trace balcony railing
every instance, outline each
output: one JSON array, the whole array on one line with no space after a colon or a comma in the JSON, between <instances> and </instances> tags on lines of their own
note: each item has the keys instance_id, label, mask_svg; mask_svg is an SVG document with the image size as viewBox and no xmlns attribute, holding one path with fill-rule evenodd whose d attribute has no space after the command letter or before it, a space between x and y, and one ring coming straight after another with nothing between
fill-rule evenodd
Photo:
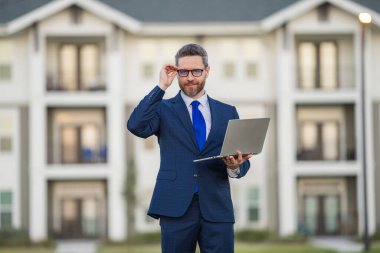
<instances>
[{"instance_id":1,"label":"balcony railing","mask_svg":"<svg viewBox=\"0 0 380 253\"><path fill-rule=\"evenodd\" d=\"M354 65L350 64L349 65L326 67L320 69L315 66L299 65L297 69L298 85L299 90L324 90L329 91L345 89L353 89L355 86L355 69Z\"/></svg>"},{"instance_id":2,"label":"balcony railing","mask_svg":"<svg viewBox=\"0 0 380 253\"><path fill-rule=\"evenodd\" d=\"M106 86L105 82L103 78L97 77L91 78L90 81L84 82L78 83L80 82L65 82L61 80L58 76L51 74L49 74L46 79L47 85L47 90L50 91L104 91L106 90Z\"/></svg>"}]
</instances>

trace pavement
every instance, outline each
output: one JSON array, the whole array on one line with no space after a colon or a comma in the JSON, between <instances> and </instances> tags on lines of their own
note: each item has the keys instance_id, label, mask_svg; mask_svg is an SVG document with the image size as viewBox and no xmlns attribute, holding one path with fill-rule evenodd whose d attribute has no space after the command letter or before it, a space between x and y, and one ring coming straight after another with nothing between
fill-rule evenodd
<instances>
[{"instance_id":1,"label":"pavement","mask_svg":"<svg viewBox=\"0 0 380 253\"><path fill-rule=\"evenodd\" d=\"M337 252L348 253L353 252L357 253L358 252L362 252L364 248L362 244L355 241L348 237L339 236L335 237L331 236L326 237L322 236L324 237L314 237L310 238L310 241L311 245L317 248L320 248L333 250Z\"/></svg>"},{"instance_id":2,"label":"pavement","mask_svg":"<svg viewBox=\"0 0 380 253\"><path fill-rule=\"evenodd\" d=\"M58 240L57 243L56 248L54 252L57 253L96 253L97 251L98 246L99 242L95 240Z\"/></svg>"}]
</instances>

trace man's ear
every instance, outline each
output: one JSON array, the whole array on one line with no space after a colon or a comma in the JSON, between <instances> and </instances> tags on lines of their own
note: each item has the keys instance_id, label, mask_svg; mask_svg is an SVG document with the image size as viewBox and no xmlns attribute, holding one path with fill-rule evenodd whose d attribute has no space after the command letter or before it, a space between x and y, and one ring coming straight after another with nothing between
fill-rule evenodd
<instances>
[{"instance_id":1,"label":"man's ear","mask_svg":"<svg viewBox=\"0 0 380 253\"><path fill-rule=\"evenodd\" d=\"M205 70L206 72L206 78L207 78L209 74L210 68L208 65Z\"/></svg>"}]
</instances>

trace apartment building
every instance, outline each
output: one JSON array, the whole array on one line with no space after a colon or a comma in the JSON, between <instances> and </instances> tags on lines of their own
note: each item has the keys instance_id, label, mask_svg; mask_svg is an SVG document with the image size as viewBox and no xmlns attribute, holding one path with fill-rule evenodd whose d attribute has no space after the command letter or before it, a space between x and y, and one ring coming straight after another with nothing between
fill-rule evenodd
<instances>
[{"instance_id":1,"label":"apartment building","mask_svg":"<svg viewBox=\"0 0 380 253\"><path fill-rule=\"evenodd\" d=\"M32 240L39 241L51 236L55 238L108 238L116 241L128 238L127 227L132 222L138 232L159 230L158 222L146 216L159 165L159 151L156 138L139 139L126 132L125 123L132 109L157 83L159 70L164 63L173 63L176 51L185 43L194 42L202 44L208 52L211 69L206 88L211 97L237 106L241 118L268 116L272 118L263 153L251 159L252 169L243 179L230 179L236 218L236 229L267 229L285 235L301 232L311 235L355 235L363 233L364 223L363 159L366 159L369 233L380 229L380 161L377 155L380 149L380 89L378 85L380 60L380 5L371 0L295 0L179 1L164 0L147 3L138 0L120 1L78 0L27 0L16 1L0 0L0 229L15 228L28 230ZM127 219L128 202L125 197L128 169L136 172L134 222ZM364 34L357 16L361 11L372 14L372 24L365 27ZM366 93L365 118L361 111L363 76L365 81ZM178 88L172 86L164 96L168 98L178 93ZM366 152L363 156L363 118L366 128Z\"/></svg>"}]
</instances>

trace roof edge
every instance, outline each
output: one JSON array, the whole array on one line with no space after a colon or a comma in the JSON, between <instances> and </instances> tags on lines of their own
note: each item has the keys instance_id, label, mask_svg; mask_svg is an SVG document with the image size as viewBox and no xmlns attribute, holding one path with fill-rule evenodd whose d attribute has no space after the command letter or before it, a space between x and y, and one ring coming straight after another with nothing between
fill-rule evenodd
<instances>
[{"instance_id":1,"label":"roof edge","mask_svg":"<svg viewBox=\"0 0 380 253\"><path fill-rule=\"evenodd\" d=\"M328 2L356 16L361 12L367 12L371 14L373 20L373 24L380 26L380 14L369 8L355 2L348 0L309 0L307 1L303 1L297 2L277 12L262 20L261 25L263 30L270 31L275 29L281 26L289 20L306 12L311 10L317 6L325 2Z\"/></svg>"},{"instance_id":2,"label":"roof edge","mask_svg":"<svg viewBox=\"0 0 380 253\"><path fill-rule=\"evenodd\" d=\"M0 28L0 34L12 34L26 28L34 23L42 20L53 14L65 9L74 4L75 4L85 9L118 25L128 31L134 33L138 32L141 28L141 23L135 19L111 7L96 0L55 0L40 7L34 10L11 21L5 25L5 31L2 32Z\"/></svg>"}]
</instances>

